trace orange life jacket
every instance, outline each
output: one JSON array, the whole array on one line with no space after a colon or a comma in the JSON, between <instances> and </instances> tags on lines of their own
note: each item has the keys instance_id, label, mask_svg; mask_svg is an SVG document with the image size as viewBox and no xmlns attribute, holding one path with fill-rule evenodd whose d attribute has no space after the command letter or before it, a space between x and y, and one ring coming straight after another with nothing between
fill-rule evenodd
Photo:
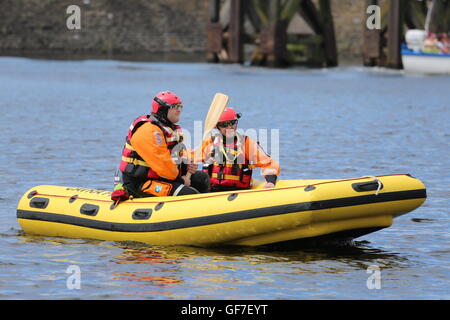
<instances>
[{"instance_id":1,"label":"orange life jacket","mask_svg":"<svg viewBox=\"0 0 450 320\"><path fill-rule=\"evenodd\" d=\"M203 171L209 174L212 189L216 188L220 189L221 186L228 187L232 187L238 189L247 189L251 188L252 167L249 163L245 156L245 152L244 148L247 137L246 136L236 135L231 144L227 145L226 142L221 135L211 137L213 146L211 153L205 159Z\"/></svg>"},{"instance_id":2,"label":"orange life jacket","mask_svg":"<svg viewBox=\"0 0 450 320\"><path fill-rule=\"evenodd\" d=\"M159 179L161 178L139 155L132 146L130 141L133 135L140 126L147 122L154 124L162 130L168 149L172 152L175 147L176 146L183 141L183 136L181 127L177 125L173 125L174 130L171 127L167 126L162 123L152 115L144 115L135 119L129 128L122 154L122 158L120 164L120 171L139 180L144 180L148 178L155 179Z\"/></svg>"}]
</instances>

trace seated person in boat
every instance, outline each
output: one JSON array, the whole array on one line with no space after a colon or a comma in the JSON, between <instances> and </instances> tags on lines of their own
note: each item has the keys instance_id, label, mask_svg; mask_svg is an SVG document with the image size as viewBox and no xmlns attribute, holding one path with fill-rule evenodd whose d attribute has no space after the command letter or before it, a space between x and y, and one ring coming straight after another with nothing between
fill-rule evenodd
<instances>
[{"instance_id":1,"label":"seated person in boat","mask_svg":"<svg viewBox=\"0 0 450 320\"><path fill-rule=\"evenodd\" d=\"M265 188L272 188L275 186L280 170L279 164L268 155L264 151L258 143L249 137L242 135L237 132L238 119L242 116L233 109L228 107L224 109L216 127L220 133L204 140L202 144L202 153L203 171L207 173L210 177L210 187L212 192L246 189L252 188L252 169L259 166L266 181Z\"/></svg>"},{"instance_id":2,"label":"seated person in boat","mask_svg":"<svg viewBox=\"0 0 450 320\"><path fill-rule=\"evenodd\" d=\"M423 44L423 52L428 53L440 53L439 42L437 37L435 33L433 33L429 32Z\"/></svg>"},{"instance_id":3,"label":"seated person in boat","mask_svg":"<svg viewBox=\"0 0 450 320\"><path fill-rule=\"evenodd\" d=\"M450 54L450 40L447 34L448 33L442 33L438 35L438 46L443 54Z\"/></svg>"},{"instance_id":4,"label":"seated person in boat","mask_svg":"<svg viewBox=\"0 0 450 320\"><path fill-rule=\"evenodd\" d=\"M141 116L134 120L129 129L122 155L120 166L123 185L117 185L112 196L112 200L124 200L118 192L123 191L128 195L135 197L168 196L172 196L192 194L207 191L209 187L209 177L201 171L197 171L198 164L187 163L187 153L183 143L183 134L181 126L176 124L180 119L183 105L180 97L169 91L165 91L156 95L153 100L151 114ZM189 178L185 176L188 172L193 175Z\"/></svg>"}]
</instances>

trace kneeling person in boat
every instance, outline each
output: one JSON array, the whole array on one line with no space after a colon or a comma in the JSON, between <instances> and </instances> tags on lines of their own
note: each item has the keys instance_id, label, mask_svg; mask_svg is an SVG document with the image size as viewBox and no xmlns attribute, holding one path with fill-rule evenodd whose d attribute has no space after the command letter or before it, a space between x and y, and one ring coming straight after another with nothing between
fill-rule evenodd
<instances>
[{"instance_id":1,"label":"kneeling person in boat","mask_svg":"<svg viewBox=\"0 0 450 320\"><path fill-rule=\"evenodd\" d=\"M247 136L242 135L237 132L238 119L242 116L232 108L226 107L220 117L216 127L220 133L203 141L202 146L202 151L203 171L207 173L210 177L210 188L212 192L246 189L252 188L252 169L259 166L266 181L265 188L274 188L280 171L279 164L268 155L257 142Z\"/></svg>"},{"instance_id":2,"label":"kneeling person in boat","mask_svg":"<svg viewBox=\"0 0 450 320\"><path fill-rule=\"evenodd\" d=\"M199 181L204 183L206 174L197 170L198 164L186 163L186 151L184 147L182 128L176 124L180 119L182 108L182 101L178 96L169 91L165 91L156 95L152 102L152 111L150 115L144 115L139 117L131 124L122 153L122 159L120 165L124 190L130 195L134 197L173 196L199 193L198 189L207 190L210 185L202 185ZM187 172L192 174L191 179L186 176ZM198 183L191 186L191 181Z\"/></svg>"}]
</instances>

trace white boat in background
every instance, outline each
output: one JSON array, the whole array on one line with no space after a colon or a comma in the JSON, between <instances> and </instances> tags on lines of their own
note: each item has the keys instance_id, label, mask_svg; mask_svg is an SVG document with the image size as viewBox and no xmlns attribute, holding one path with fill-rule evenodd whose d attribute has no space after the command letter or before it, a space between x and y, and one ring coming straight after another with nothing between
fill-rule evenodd
<instances>
[{"instance_id":1,"label":"white boat in background","mask_svg":"<svg viewBox=\"0 0 450 320\"><path fill-rule=\"evenodd\" d=\"M424 29L412 29L407 31L405 35L406 45L402 45L401 56L404 70L409 73L430 74L450 74L450 54L440 52L439 48L432 48L424 46L426 38L429 34L432 15L435 5L435 0L433 0L429 5L424 27Z\"/></svg>"},{"instance_id":2,"label":"white boat in background","mask_svg":"<svg viewBox=\"0 0 450 320\"><path fill-rule=\"evenodd\" d=\"M402 48L402 59L403 67L406 72L414 73L429 74L450 74L450 54L431 53L417 52L412 51L407 48Z\"/></svg>"}]
</instances>

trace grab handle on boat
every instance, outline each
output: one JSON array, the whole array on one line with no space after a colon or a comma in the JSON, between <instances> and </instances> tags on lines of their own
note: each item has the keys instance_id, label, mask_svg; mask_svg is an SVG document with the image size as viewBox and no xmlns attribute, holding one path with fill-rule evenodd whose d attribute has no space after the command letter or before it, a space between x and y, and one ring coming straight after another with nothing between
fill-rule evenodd
<instances>
[{"instance_id":1,"label":"grab handle on boat","mask_svg":"<svg viewBox=\"0 0 450 320\"><path fill-rule=\"evenodd\" d=\"M39 197L35 197L37 198L33 198L30 202L30 207L34 208L45 209L47 206L49 202L49 199L47 198Z\"/></svg>"},{"instance_id":2,"label":"grab handle on boat","mask_svg":"<svg viewBox=\"0 0 450 320\"><path fill-rule=\"evenodd\" d=\"M132 217L135 220L145 220L150 218L152 214L152 209L138 209L133 212Z\"/></svg>"},{"instance_id":3,"label":"grab handle on boat","mask_svg":"<svg viewBox=\"0 0 450 320\"><path fill-rule=\"evenodd\" d=\"M364 192L376 190L375 195L378 195L379 191L383 188L383 185L379 179L373 176L368 177L370 178L374 178L374 180L373 181L365 182L354 183L352 184L352 188L357 192Z\"/></svg>"},{"instance_id":4,"label":"grab handle on boat","mask_svg":"<svg viewBox=\"0 0 450 320\"><path fill-rule=\"evenodd\" d=\"M90 216L94 216L98 213L99 207L100 206L88 204L83 204L80 208L80 213Z\"/></svg>"}]
</instances>

